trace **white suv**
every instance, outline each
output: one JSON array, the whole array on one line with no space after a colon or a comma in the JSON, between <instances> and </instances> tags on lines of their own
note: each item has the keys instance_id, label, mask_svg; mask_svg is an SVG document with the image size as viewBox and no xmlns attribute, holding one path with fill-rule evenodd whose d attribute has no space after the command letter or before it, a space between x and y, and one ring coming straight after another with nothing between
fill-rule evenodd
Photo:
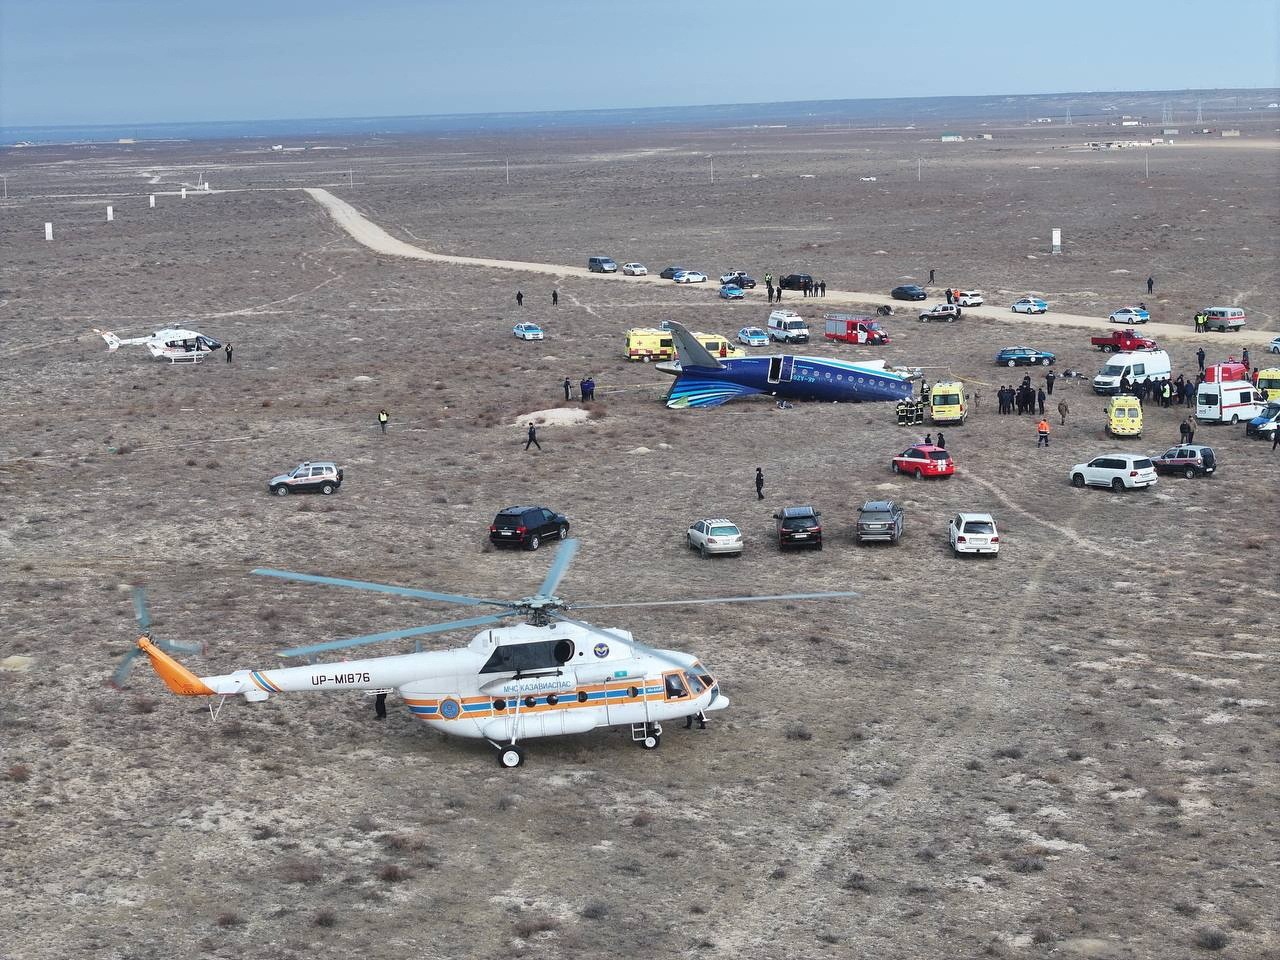
<instances>
[{"instance_id":1,"label":"white suv","mask_svg":"<svg viewBox=\"0 0 1280 960\"><path fill-rule=\"evenodd\" d=\"M343 470L332 461L318 461L316 462L304 462L289 473L276 476L268 481L269 492L278 496L285 496L293 493L318 492L324 495L331 495L341 486L343 479Z\"/></svg>"},{"instance_id":2,"label":"white suv","mask_svg":"<svg viewBox=\"0 0 1280 960\"><path fill-rule=\"evenodd\" d=\"M730 520L721 518L699 520L690 526L687 533L687 540L690 547L698 550L704 559L713 554L743 554L743 540L739 528Z\"/></svg>"},{"instance_id":3,"label":"white suv","mask_svg":"<svg viewBox=\"0 0 1280 960\"><path fill-rule=\"evenodd\" d=\"M1087 463L1074 465L1069 473L1072 486L1081 487L1088 485L1108 487L1118 492L1127 489L1152 487L1157 483L1157 474L1151 459L1145 455L1120 453L1097 457Z\"/></svg>"},{"instance_id":4,"label":"white suv","mask_svg":"<svg viewBox=\"0 0 1280 960\"><path fill-rule=\"evenodd\" d=\"M963 553L983 553L998 554L1000 547L1000 540L995 520L989 513L959 513L951 519L949 526L949 538L952 549L956 555Z\"/></svg>"},{"instance_id":5,"label":"white suv","mask_svg":"<svg viewBox=\"0 0 1280 960\"><path fill-rule=\"evenodd\" d=\"M977 290L962 290L954 301L958 305L963 307L980 306L984 304L984 298L982 292Z\"/></svg>"}]
</instances>

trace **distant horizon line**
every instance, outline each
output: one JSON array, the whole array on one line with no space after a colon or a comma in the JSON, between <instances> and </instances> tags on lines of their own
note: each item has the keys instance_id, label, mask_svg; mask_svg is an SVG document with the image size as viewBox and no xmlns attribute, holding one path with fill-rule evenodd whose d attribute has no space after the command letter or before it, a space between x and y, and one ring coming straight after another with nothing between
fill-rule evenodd
<instances>
[{"instance_id":1,"label":"distant horizon line","mask_svg":"<svg viewBox=\"0 0 1280 960\"><path fill-rule=\"evenodd\" d=\"M1168 95L1223 95L1270 92L1280 94L1280 86L1257 87L1089 90L1013 94L999 93L932 96L828 98L801 100L759 101L612 107L583 107L529 110L500 110L442 113L319 116L164 120L129 120L53 123L0 124L0 131L43 131L100 129L126 127L203 126L249 124L279 124L401 121L418 119L451 120L509 118L527 118L572 115L603 115L623 113L659 113L677 110L699 110L773 108L800 105L903 103L923 101L938 102L1080 98Z\"/></svg>"}]
</instances>

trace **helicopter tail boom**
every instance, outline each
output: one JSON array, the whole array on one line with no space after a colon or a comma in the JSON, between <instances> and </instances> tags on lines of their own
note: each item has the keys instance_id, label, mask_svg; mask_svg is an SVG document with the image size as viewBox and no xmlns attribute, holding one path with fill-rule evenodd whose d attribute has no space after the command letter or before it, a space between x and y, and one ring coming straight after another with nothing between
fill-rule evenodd
<instances>
[{"instance_id":1,"label":"helicopter tail boom","mask_svg":"<svg viewBox=\"0 0 1280 960\"><path fill-rule=\"evenodd\" d=\"M137 645L148 657L153 668L171 692L181 696L213 696L215 691L172 657L157 647L151 640L144 636L138 639Z\"/></svg>"}]
</instances>

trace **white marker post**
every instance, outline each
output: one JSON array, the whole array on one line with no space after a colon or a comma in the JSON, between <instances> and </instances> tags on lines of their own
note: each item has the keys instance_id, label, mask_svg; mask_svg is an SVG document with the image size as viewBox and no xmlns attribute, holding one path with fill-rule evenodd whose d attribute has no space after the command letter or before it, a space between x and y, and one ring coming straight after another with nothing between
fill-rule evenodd
<instances>
[{"instance_id":1,"label":"white marker post","mask_svg":"<svg viewBox=\"0 0 1280 960\"><path fill-rule=\"evenodd\" d=\"M49 222L44 223L45 231L45 237L46 241L52 241L53 237L53 224Z\"/></svg>"},{"instance_id":2,"label":"white marker post","mask_svg":"<svg viewBox=\"0 0 1280 960\"><path fill-rule=\"evenodd\" d=\"M114 218L113 206L109 205L106 208L106 222L112 222Z\"/></svg>"},{"instance_id":3,"label":"white marker post","mask_svg":"<svg viewBox=\"0 0 1280 960\"><path fill-rule=\"evenodd\" d=\"M181 197L182 199L186 199L187 195L187 191L185 187L184 186L181 190Z\"/></svg>"},{"instance_id":4,"label":"white marker post","mask_svg":"<svg viewBox=\"0 0 1280 960\"><path fill-rule=\"evenodd\" d=\"M1052 244L1051 253L1056 255L1061 253L1061 228L1052 228L1051 241Z\"/></svg>"},{"instance_id":5,"label":"white marker post","mask_svg":"<svg viewBox=\"0 0 1280 960\"><path fill-rule=\"evenodd\" d=\"M154 209L156 205L156 198L154 194L149 196L149 206Z\"/></svg>"}]
</instances>

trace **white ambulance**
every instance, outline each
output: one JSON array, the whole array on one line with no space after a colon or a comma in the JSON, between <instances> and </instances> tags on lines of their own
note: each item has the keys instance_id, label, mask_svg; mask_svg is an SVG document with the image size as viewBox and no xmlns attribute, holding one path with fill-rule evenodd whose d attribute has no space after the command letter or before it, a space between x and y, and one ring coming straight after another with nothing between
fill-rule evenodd
<instances>
[{"instance_id":1,"label":"white ambulance","mask_svg":"<svg viewBox=\"0 0 1280 960\"><path fill-rule=\"evenodd\" d=\"M1196 390L1196 419L1201 422L1237 424L1243 420L1247 422L1261 413L1265 406L1258 391L1249 381L1236 380L1221 382L1202 382Z\"/></svg>"}]
</instances>

